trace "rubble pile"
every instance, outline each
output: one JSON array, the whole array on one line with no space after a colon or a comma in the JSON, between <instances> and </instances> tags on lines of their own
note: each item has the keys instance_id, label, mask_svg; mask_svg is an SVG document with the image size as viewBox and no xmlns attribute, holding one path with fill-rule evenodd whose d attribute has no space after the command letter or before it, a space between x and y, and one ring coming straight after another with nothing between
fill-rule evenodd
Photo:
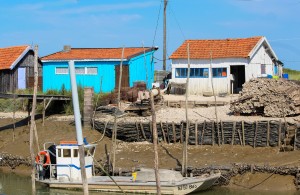
<instances>
[{"instance_id":1,"label":"rubble pile","mask_svg":"<svg viewBox=\"0 0 300 195\"><path fill-rule=\"evenodd\" d=\"M231 103L230 108L231 112L237 115L241 114L256 115L261 115L271 117L279 117L299 115L300 113L300 86L293 82L287 80L281 79L279 80L263 78L256 78L258 79L253 79L243 85L243 89L240 93L240 97L236 100Z\"/></svg>"}]
</instances>

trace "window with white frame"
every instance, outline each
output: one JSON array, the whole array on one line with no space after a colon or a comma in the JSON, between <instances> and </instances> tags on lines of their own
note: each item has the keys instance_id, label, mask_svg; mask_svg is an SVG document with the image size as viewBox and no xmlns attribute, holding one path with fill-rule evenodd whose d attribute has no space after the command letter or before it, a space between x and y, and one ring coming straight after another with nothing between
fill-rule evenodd
<instances>
[{"instance_id":1,"label":"window with white frame","mask_svg":"<svg viewBox=\"0 0 300 195\"><path fill-rule=\"evenodd\" d=\"M56 67L55 72L55 74L68 74L69 70L68 67Z\"/></svg>"},{"instance_id":2,"label":"window with white frame","mask_svg":"<svg viewBox=\"0 0 300 195\"><path fill-rule=\"evenodd\" d=\"M209 73L208 68L190 68L190 78L208 78ZM188 68L176 68L175 71L175 77L178 78L187 78L187 76Z\"/></svg>"},{"instance_id":3,"label":"window with white frame","mask_svg":"<svg viewBox=\"0 0 300 195\"><path fill-rule=\"evenodd\" d=\"M75 73L78 74L84 75L85 73L85 67L76 67L75 69Z\"/></svg>"},{"instance_id":4,"label":"window with white frame","mask_svg":"<svg viewBox=\"0 0 300 195\"><path fill-rule=\"evenodd\" d=\"M86 74L93 75L97 75L98 73L98 68L96 67L87 67L86 70Z\"/></svg>"},{"instance_id":5,"label":"window with white frame","mask_svg":"<svg viewBox=\"0 0 300 195\"><path fill-rule=\"evenodd\" d=\"M78 75L97 75L98 73L98 68L96 67L75 67L75 73ZM69 74L69 68L67 67L56 67L55 70L55 74Z\"/></svg>"}]
</instances>

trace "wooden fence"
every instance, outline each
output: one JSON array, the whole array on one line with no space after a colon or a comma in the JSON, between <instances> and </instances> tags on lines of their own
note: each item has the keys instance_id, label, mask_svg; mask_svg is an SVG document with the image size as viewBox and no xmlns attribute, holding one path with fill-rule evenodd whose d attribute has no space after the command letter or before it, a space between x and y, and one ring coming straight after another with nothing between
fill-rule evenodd
<instances>
[{"instance_id":1,"label":"wooden fence","mask_svg":"<svg viewBox=\"0 0 300 195\"><path fill-rule=\"evenodd\" d=\"M190 145L209 145L220 144L243 145L241 146L249 145L255 147L264 147L269 146L273 147L281 145L286 137L290 136L291 138L290 132L294 132L295 137L293 137L293 141L294 147L300 147L300 134L298 130L297 124L285 123L280 120L278 121L272 120L270 121L257 121L253 122L245 121L222 121L217 124L215 121L207 121L190 123L189 128L189 136L188 140ZM152 141L152 127L151 122L146 123L138 122L127 123L119 122L117 128L117 139L128 142L147 141ZM158 139L163 142L172 143L183 142L185 138L186 122L177 123L171 122L162 122L157 123ZM112 135L113 123L111 122L103 122L95 121L95 129L109 137Z\"/></svg>"}]
</instances>

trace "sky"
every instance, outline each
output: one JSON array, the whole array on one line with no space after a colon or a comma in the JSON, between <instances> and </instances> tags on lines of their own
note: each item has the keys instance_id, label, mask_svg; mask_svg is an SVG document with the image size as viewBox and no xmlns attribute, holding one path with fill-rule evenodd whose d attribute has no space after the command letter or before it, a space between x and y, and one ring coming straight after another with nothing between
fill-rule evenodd
<instances>
[{"instance_id":1,"label":"sky","mask_svg":"<svg viewBox=\"0 0 300 195\"><path fill-rule=\"evenodd\" d=\"M0 0L0 47L5 47L19 45L39 45L39 56L44 56L62 50L64 45L80 48L141 47L159 46L159 50L155 53L155 69L162 69L163 31L163 0L25 0ZM300 70L300 0L168 0L167 13L167 53L169 57L186 39L210 39L243 38L255 36L265 36L278 57L284 64L286 68ZM169 59L166 68L170 68L171 61Z\"/></svg>"}]
</instances>

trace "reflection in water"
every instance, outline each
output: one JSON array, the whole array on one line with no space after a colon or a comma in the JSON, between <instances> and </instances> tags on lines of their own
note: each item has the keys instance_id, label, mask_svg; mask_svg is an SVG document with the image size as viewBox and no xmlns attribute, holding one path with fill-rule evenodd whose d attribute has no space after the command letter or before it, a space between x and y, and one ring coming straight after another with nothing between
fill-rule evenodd
<instances>
[{"instance_id":1,"label":"reflection in water","mask_svg":"<svg viewBox=\"0 0 300 195\"><path fill-rule=\"evenodd\" d=\"M19 176L15 174L6 174L0 172L0 195L31 195L31 177ZM260 192L252 190L229 190L225 188L214 188L205 192L197 193L193 195L220 195L218 194L227 195L258 195L256 194L265 195L277 195L283 194L288 195L297 194L293 193L282 192L278 193L270 192ZM37 195L82 195L82 191L76 191L56 189L50 189L46 186L37 184L36 186L37 190ZM90 192L89 195L99 195L99 194L103 195L121 194L119 193L106 193L94 192Z\"/></svg>"}]
</instances>

